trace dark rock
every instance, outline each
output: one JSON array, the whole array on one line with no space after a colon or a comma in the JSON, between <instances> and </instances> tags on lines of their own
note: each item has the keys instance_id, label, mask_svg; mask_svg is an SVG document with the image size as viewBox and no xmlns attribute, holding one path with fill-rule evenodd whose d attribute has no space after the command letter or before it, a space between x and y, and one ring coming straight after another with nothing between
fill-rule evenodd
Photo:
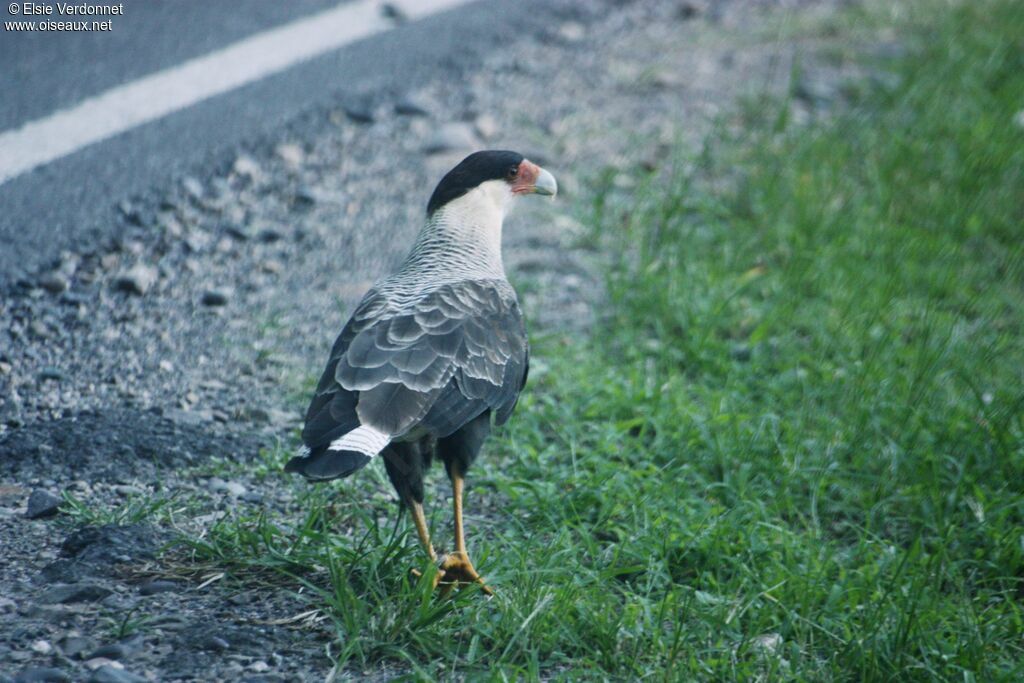
<instances>
[{"instance_id":1,"label":"dark rock","mask_svg":"<svg viewBox=\"0 0 1024 683\"><path fill-rule=\"evenodd\" d=\"M808 76L800 79L796 84L793 91L796 98L818 108L825 108L837 98L838 90L836 84L821 78L816 78Z\"/></svg>"},{"instance_id":2,"label":"dark rock","mask_svg":"<svg viewBox=\"0 0 1024 683\"><path fill-rule=\"evenodd\" d=\"M158 272L155 268L141 264L138 264L115 279L114 286L116 290L139 296L146 294L158 278Z\"/></svg>"},{"instance_id":3,"label":"dark rock","mask_svg":"<svg viewBox=\"0 0 1024 683\"><path fill-rule=\"evenodd\" d=\"M206 650L221 652L230 649L230 643L219 636L211 635L200 642L200 648Z\"/></svg>"},{"instance_id":4,"label":"dark rock","mask_svg":"<svg viewBox=\"0 0 1024 683\"><path fill-rule=\"evenodd\" d=\"M66 657L73 658L84 659L85 653L91 650L94 646L94 642L89 638L81 636L66 636L57 643L60 650Z\"/></svg>"},{"instance_id":5,"label":"dark rock","mask_svg":"<svg viewBox=\"0 0 1024 683\"><path fill-rule=\"evenodd\" d=\"M142 583L139 587L139 593L144 596L148 596L162 593L179 591L182 587L179 582L167 580L152 579Z\"/></svg>"},{"instance_id":6,"label":"dark rock","mask_svg":"<svg viewBox=\"0 0 1024 683\"><path fill-rule=\"evenodd\" d=\"M388 2L381 5L381 12L383 16L397 23L401 23L408 20L408 16L402 8L395 4Z\"/></svg>"},{"instance_id":7,"label":"dark rock","mask_svg":"<svg viewBox=\"0 0 1024 683\"><path fill-rule=\"evenodd\" d=\"M92 299L88 294L81 292L65 292L60 298L61 302L68 305L75 306L87 303Z\"/></svg>"},{"instance_id":8,"label":"dark rock","mask_svg":"<svg viewBox=\"0 0 1024 683\"><path fill-rule=\"evenodd\" d=\"M306 209L310 208L316 204L318 200L318 193L314 188L304 185L297 189L293 197L293 203L296 207Z\"/></svg>"},{"instance_id":9,"label":"dark rock","mask_svg":"<svg viewBox=\"0 0 1024 683\"><path fill-rule=\"evenodd\" d=\"M108 665L104 665L95 670L89 679L89 683L148 683L147 679L131 672Z\"/></svg>"},{"instance_id":10,"label":"dark rock","mask_svg":"<svg viewBox=\"0 0 1024 683\"><path fill-rule=\"evenodd\" d=\"M112 660L119 660L124 658L130 654L130 649L119 643L115 643L102 646L93 651L87 658L90 659L100 657Z\"/></svg>"},{"instance_id":11,"label":"dark rock","mask_svg":"<svg viewBox=\"0 0 1024 683\"><path fill-rule=\"evenodd\" d=\"M240 223L230 223L224 227L225 232L232 237L240 241L247 241L253 236L251 231L247 225Z\"/></svg>"},{"instance_id":12,"label":"dark rock","mask_svg":"<svg viewBox=\"0 0 1024 683\"><path fill-rule=\"evenodd\" d=\"M43 289L53 294L60 294L67 290L69 285L68 281L65 277L58 273L53 273L42 277L39 281L39 286Z\"/></svg>"},{"instance_id":13,"label":"dark rock","mask_svg":"<svg viewBox=\"0 0 1024 683\"><path fill-rule=\"evenodd\" d=\"M73 533L66 538L61 547L61 554L67 557L72 557L81 562L103 564L124 563L153 558L155 552L162 540L162 536L151 526L146 524L134 524L125 526L107 525L97 527L86 527Z\"/></svg>"},{"instance_id":14,"label":"dark rock","mask_svg":"<svg viewBox=\"0 0 1024 683\"><path fill-rule=\"evenodd\" d=\"M57 471L82 473L78 478L88 476L91 482L103 481L114 483L135 479L145 481L153 480L156 465L177 466L191 464L201 454L220 451L247 456L256 454L262 443L256 437L231 433L214 433L207 422L195 425L176 422L148 411L109 405L99 412L77 411L57 419L28 421L18 420L21 426L0 435L0 479L8 481L25 481ZM38 444L49 444L53 449L40 458ZM9 423L16 416L5 416ZM132 457L121 457L130 450Z\"/></svg>"},{"instance_id":15,"label":"dark rock","mask_svg":"<svg viewBox=\"0 0 1024 683\"><path fill-rule=\"evenodd\" d=\"M132 203L126 200L123 200L118 205L118 209L127 221L131 224L138 225L142 224L141 214L138 208Z\"/></svg>"},{"instance_id":16,"label":"dark rock","mask_svg":"<svg viewBox=\"0 0 1024 683\"><path fill-rule=\"evenodd\" d=\"M37 489L31 492L27 505L26 517L30 519L36 519L54 516L59 512L59 507L64 502L62 498L42 489Z\"/></svg>"},{"instance_id":17,"label":"dark rock","mask_svg":"<svg viewBox=\"0 0 1024 683\"><path fill-rule=\"evenodd\" d=\"M38 376L40 381L45 381L50 380L59 382L66 380L66 375L60 369L50 366L46 366L41 369Z\"/></svg>"},{"instance_id":18,"label":"dark rock","mask_svg":"<svg viewBox=\"0 0 1024 683\"><path fill-rule=\"evenodd\" d=\"M39 601L44 604L67 604L81 602L96 602L112 594L112 590L99 584L88 582L81 583L56 585L43 592L39 597Z\"/></svg>"},{"instance_id":19,"label":"dark rock","mask_svg":"<svg viewBox=\"0 0 1024 683\"><path fill-rule=\"evenodd\" d=\"M745 362L750 361L752 354L752 350L750 346L751 345L739 343L732 346L730 350L730 357L736 361Z\"/></svg>"},{"instance_id":20,"label":"dark rock","mask_svg":"<svg viewBox=\"0 0 1024 683\"><path fill-rule=\"evenodd\" d=\"M374 122L374 115L372 107L368 103L357 102L344 105L344 112L349 119L357 123L368 124Z\"/></svg>"},{"instance_id":21,"label":"dark rock","mask_svg":"<svg viewBox=\"0 0 1024 683\"><path fill-rule=\"evenodd\" d=\"M277 229L268 227L259 231L258 238L261 242L269 244L277 242L283 239L284 235Z\"/></svg>"},{"instance_id":22,"label":"dark rock","mask_svg":"<svg viewBox=\"0 0 1024 683\"><path fill-rule=\"evenodd\" d=\"M127 612L136 608L137 600L129 596L113 593L100 601L100 605L116 612Z\"/></svg>"},{"instance_id":23,"label":"dark rock","mask_svg":"<svg viewBox=\"0 0 1024 683\"><path fill-rule=\"evenodd\" d=\"M693 0L685 0L679 3L677 13L680 18L684 20L688 20L696 18L704 11L704 7L700 3Z\"/></svg>"},{"instance_id":24,"label":"dark rock","mask_svg":"<svg viewBox=\"0 0 1024 683\"><path fill-rule=\"evenodd\" d=\"M59 559L42 568L39 573L37 580L41 583L46 584L54 584L59 583L68 584L75 583L85 578L89 575L89 567L73 560L65 559Z\"/></svg>"},{"instance_id":25,"label":"dark rock","mask_svg":"<svg viewBox=\"0 0 1024 683\"><path fill-rule=\"evenodd\" d=\"M201 303L206 306L213 307L225 306L229 303L232 293L230 289L224 288L212 288L203 292L201 299Z\"/></svg>"},{"instance_id":26,"label":"dark rock","mask_svg":"<svg viewBox=\"0 0 1024 683\"><path fill-rule=\"evenodd\" d=\"M413 96L407 96L395 103L395 112L400 115L407 116L416 116L425 117L430 115L429 108L425 102L420 99Z\"/></svg>"},{"instance_id":27,"label":"dark rock","mask_svg":"<svg viewBox=\"0 0 1024 683\"><path fill-rule=\"evenodd\" d=\"M14 679L15 683L66 683L72 680L70 676L62 670L54 668L33 667L22 670Z\"/></svg>"}]
</instances>

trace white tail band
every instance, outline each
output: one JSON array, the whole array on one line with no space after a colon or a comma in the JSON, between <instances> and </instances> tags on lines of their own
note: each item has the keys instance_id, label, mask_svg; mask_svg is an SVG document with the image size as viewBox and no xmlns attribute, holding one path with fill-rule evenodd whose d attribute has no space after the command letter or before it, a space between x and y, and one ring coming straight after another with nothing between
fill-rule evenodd
<instances>
[{"instance_id":1,"label":"white tail band","mask_svg":"<svg viewBox=\"0 0 1024 683\"><path fill-rule=\"evenodd\" d=\"M336 451L352 451L373 457L386 447L391 440L391 436L370 426L363 425L331 442L327 450Z\"/></svg>"}]
</instances>

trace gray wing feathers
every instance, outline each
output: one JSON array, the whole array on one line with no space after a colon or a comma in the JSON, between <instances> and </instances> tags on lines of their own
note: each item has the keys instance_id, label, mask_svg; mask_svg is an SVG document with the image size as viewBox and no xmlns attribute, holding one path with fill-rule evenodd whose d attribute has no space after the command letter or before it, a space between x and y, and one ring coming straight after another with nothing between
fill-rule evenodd
<instances>
[{"instance_id":1,"label":"gray wing feathers","mask_svg":"<svg viewBox=\"0 0 1024 683\"><path fill-rule=\"evenodd\" d=\"M327 444L363 424L398 437L420 424L438 437L445 437L486 411L495 410L498 423L506 421L515 405L525 379L528 349L525 331L515 295L507 283L500 281L466 281L443 286L397 312L383 295L371 290L360 304L332 348L332 355L307 413L303 441L312 448Z\"/></svg>"},{"instance_id":2,"label":"gray wing feathers","mask_svg":"<svg viewBox=\"0 0 1024 683\"><path fill-rule=\"evenodd\" d=\"M513 293L506 283L494 281L466 281L443 286L395 315L383 308L377 321L363 316L363 323L337 361L334 378L338 388L359 393L357 412L361 422L398 436L419 423L442 437L486 410L500 410L514 404L521 387L520 379L526 360L526 339L521 314Z\"/></svg>"}]
</instances>

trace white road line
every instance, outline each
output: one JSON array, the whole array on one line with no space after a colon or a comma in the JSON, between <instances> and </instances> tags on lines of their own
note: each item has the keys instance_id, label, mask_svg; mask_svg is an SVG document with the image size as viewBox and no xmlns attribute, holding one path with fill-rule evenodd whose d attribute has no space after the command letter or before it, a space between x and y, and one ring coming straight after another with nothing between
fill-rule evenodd
<instances>
[{"instance_id":1,"label":"white road line","mask_svg":"<svg viewBox=\"0 0 1024 683\"><path fill-rule=\"evenodd\" d=\"M63 109L0 134L0 184L30 170L125 131L288 68L301 62L394 27L394 23L383 15L380 0L357 0L249 37L217 51L106 91L67 109ZM471 0L406 0L392 3L400 8L411 21L465 4Z\"/></svg>"}]
</instances>

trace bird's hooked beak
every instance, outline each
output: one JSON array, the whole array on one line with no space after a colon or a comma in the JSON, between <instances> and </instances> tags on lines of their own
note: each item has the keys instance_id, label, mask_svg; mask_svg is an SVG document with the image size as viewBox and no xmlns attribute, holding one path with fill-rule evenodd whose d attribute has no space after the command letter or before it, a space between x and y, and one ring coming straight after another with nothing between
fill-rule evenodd
<instances>
[{"instance_id":1,"label":"bird's hooked beak","mask_svg":"<svg viewBox=\"0 0 1024 683\"><path fill-rule=\"evenodd\" d=\"M521 162L516 182L512 186L513 193L520 194L536 194L554 197L557 193L557 182L551 173L526 159Z\"/></svg>"}]
</instances>

